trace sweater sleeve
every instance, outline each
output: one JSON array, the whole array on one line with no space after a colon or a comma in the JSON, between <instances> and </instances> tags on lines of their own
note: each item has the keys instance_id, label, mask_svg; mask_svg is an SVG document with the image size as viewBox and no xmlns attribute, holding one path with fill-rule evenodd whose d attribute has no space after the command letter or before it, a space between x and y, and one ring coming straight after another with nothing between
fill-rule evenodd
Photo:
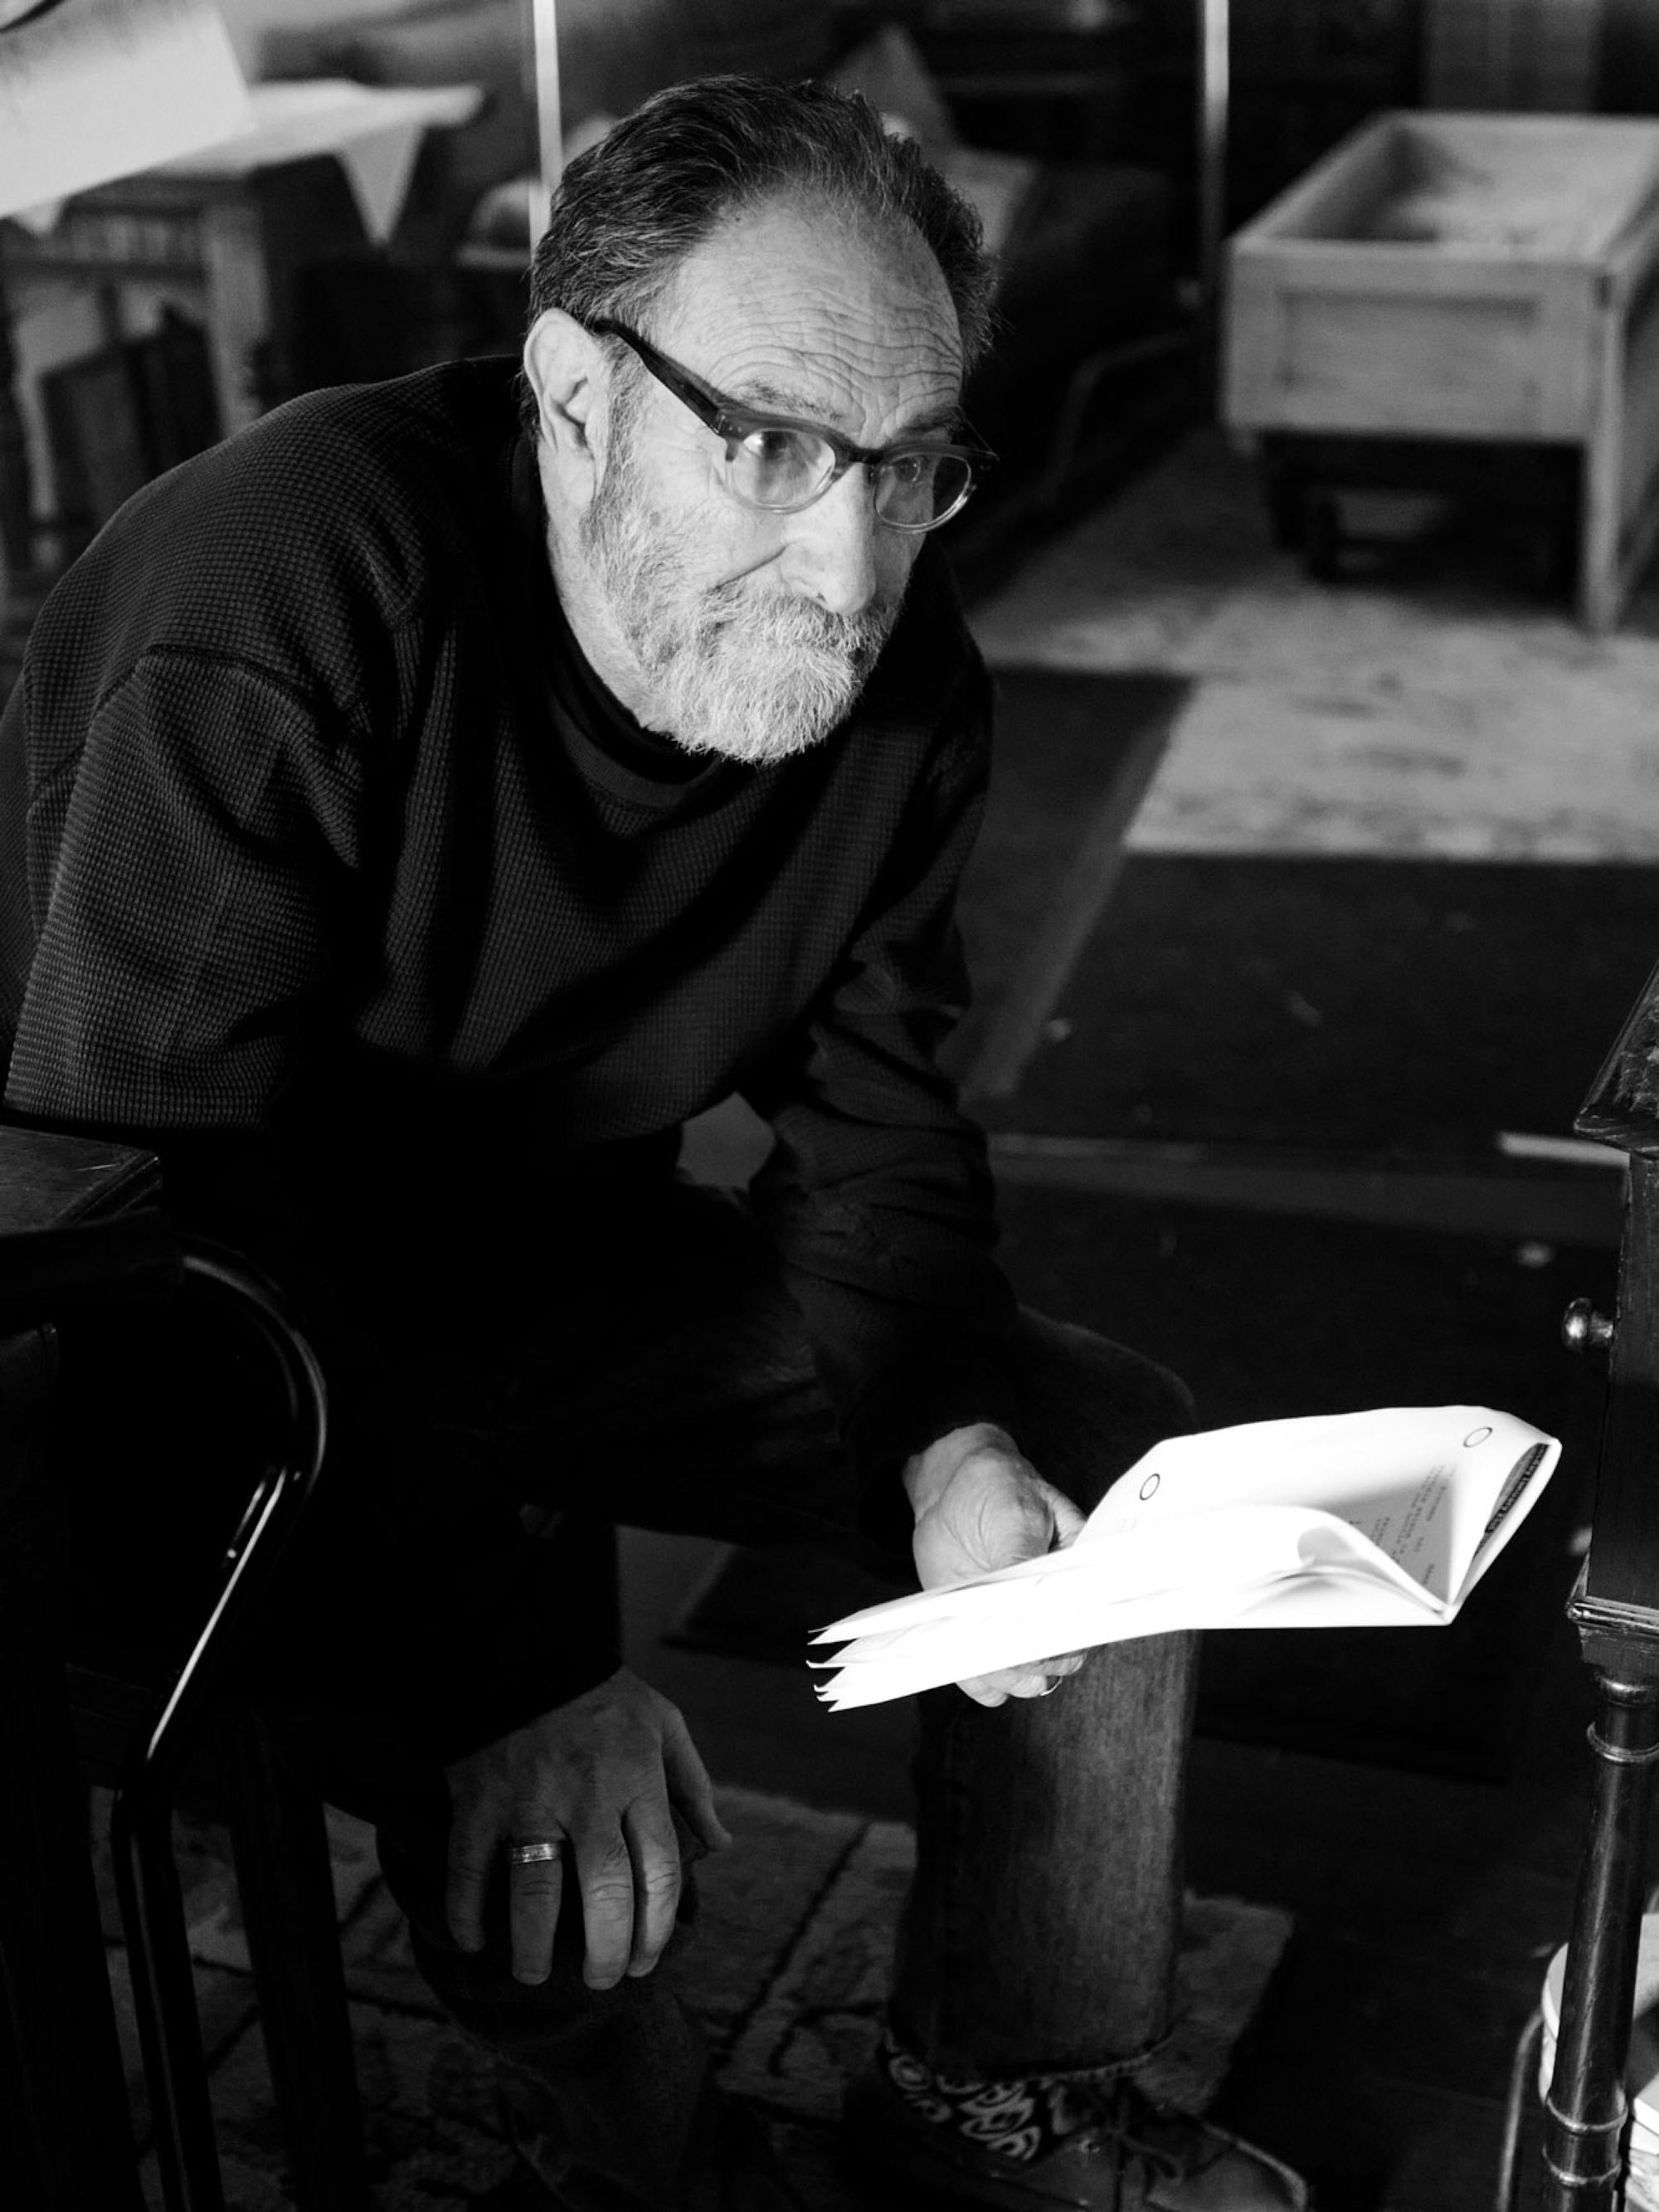
<instances>
[{"instance_id":1,"label":"sweater sleeve","mask_svg":"<svg viewBox=\"0 0 1659 2212\"><path fill-rule=\"evenodd\" d=\"M957 1427L987 1419L1016 1431L1019 1416L1007 1346L1015 1301L995 1258L993 1194L983 1133L963 1113L937 1053L968 1006L969 985L954 912L956 890L982 815L988 774L990 685L976 655L965 670L939 744L859 927L821 1001L748 1095L775 1130L776 1144L754 1188L755 1201L779 1249L787 1283L805 1318L822 1378L839 1411L872 1534L896 1550L907 1546L909 1513L895 1478L902 1460Z\"/></svg>"},{"instance_id":2,"label":"sweater sleeve","mask_svg":"<svg viewBox=\"0 0 1659 2212\"><path fill-rule=\"evenodd\" d=\"M74 1123L117 1123L147 1128L257 1129L266 1124L326 990L355 854L359 791L355 757L326 743L301 701L259 672L210 655L155 652L140 660L98 705L78 748L59 762L38 753L31 763L27 857L34 946L12 1053L7 1098L17 1109Z\"/></svg>"}]
</instances>

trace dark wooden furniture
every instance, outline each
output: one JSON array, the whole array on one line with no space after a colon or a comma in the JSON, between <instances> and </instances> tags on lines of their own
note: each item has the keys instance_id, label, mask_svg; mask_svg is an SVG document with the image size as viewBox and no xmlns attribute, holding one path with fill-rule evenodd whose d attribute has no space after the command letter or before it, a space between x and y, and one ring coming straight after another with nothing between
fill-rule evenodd
<instances>
[{"instance_id":1,"label":"dark wooden furniture","mask_svg":"<svg viewBox=\"0 0 1659 2212\"><path fill-rule=\"evenodd\" d=\"M273 1288L236 1256L173 1237L154 1207L160 1182L154 1156L119 1146L0 1126L0 2198L41 2212L143 2212L88 1848L88 1782L117 1787L112 1831L117 1879L167 2212L224 2212L170 1820L177 1799L215 1813L228 1824L258 2008L298 2212L367 2212L366 2162L322 1803L282 1765L258 1710L224 1692L223 1657L252 1612L320 1467L325 1404L321 1375ZM161 1276L226 1307L274 1352L289 1402L288 1443L258 1481L226 1555L221 1593L181 1668L70 1636L60 1597L65 1553L64 1498L45 1446L58 1351L52 1325L18 1326L20 1310L53 1312L141 1289ZM526 1525L559 1548L558 1577L572 1622L608 1643L620 1638L615 1529L606 1523L550 1510ZM43 1291L41 1250L59 1253Z\"/></svg>"},{"instance_id":2,"label":"dark wooden furniture","mask_svg":"<svg viewBox=\"0 0 1659 2212\"><path fill-rule=\"evenodd\" d=\"M1617 1315L1608 1320L1577 1303L1566 1317L1569 1343L1607 1348L1610 1362L1591 1543L1580 1584L1568 1608L1597 1686L1596 1717L1589 1732L1595 1772L1589 1826L1566 1964L1556 2058L1544 2112L1545 2204L1549 2212L1614 2212L1622 2200L1623 2141L1629 2116L1624 2084L1642 1912L1653 1764L1659 1759L1659 969L1655 970L1596 1079L1576 1125L1580 1134L1629 1154L1628 1195L1621 1243Z\"/></svg>"},{"instance_id":3,"label":"dark wooden furniture","mask_svg":"<svg viewBox=\"0 0 1659 2212\"><path fill-rule=\"evenodd\" d=\"M157 1165L150 1154L78 1139L0 1127L0 1321L14 1320L25 1304L50 1313L85 1297L95 1273L100 1297L165 1272L210 1290L251 1316L283 1364L294 1421L291 1454L263 1476L228 1552L222 1593L182 1668L157 1672L101 1654L94 1665L68 1641L59 1599L64 1554L63 1501L45 1452L45 1419L57 1361L51 1323L0 1332L0 2160L9 2201L46 2212L143 2212L88 1844L87 1781L115 1783L115 1864L165 2198L170 2212L222 2212L223 2204L169 1820L179 1791L222 1809L231 1827L255 1988L297 2203L313 2212L360 2212L368 2200L323 1807L280 1768L257 1714L217 1698L222 1651L252 1605L321 1463L321 1379L260 1279L229 1256L180 1245L133 1208L155 1196ZM59 1251L52 1287L39 1288L42 1249Z\"/></svg>"},{"instance_id":4,"label":"dark wooden furniture","mask_svg":"<svg viewBox=\"0 0 1659 2212\"><path fill-rule=\"evenodd\" d=\"M66 1693L65 1658L53 1598L60 1521L40 1464L40 1422L56 1370L55 1341L46 1328L0 1334L0 1968L7 2000L0 2008L0 2165L17 2202L54 2209L96 2204L115 2212L142 2212L87 1842L87 1815ZM156 1165L149 1154L0 1132L0 1229L34 1231L106 1217L152 1194Z\"/></svg>"}]
</instances>

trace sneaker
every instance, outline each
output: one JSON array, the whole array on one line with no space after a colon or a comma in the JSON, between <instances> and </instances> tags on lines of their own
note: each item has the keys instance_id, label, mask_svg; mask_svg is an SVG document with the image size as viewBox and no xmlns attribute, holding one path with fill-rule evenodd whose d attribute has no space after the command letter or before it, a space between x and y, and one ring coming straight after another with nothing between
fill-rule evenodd
<instances>
[{"instance_id":1,"label":"sneaker","mask_svg":"<svg viewBox=\"0 0 1659 2212\"><path fill-rule=\"evenodd\" d=\"M1302 2179L1269 2154L1200 2119L1158 2109L1127 2080L1066 2094L1090 2107L1081 2124L1023 2159L971 2140L954 2124L929 2118L895 2087L883 2069L874 2064L848 2088L843 2111L843 2158L858 2181L895 2203L992 2207L1001 2212L1303 2212L1309 2200Z\"/></svg>"}]
</instances>

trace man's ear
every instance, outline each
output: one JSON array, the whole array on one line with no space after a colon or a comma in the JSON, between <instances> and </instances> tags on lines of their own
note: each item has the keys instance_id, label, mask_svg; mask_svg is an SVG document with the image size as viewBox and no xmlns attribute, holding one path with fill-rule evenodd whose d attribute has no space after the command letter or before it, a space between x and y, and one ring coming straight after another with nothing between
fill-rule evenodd
<instances>
[{"instance_id":1,"label":"man's ear","mask_svg":"<svg viewBox=\"0 0 1659 2212\"><path fill-rule=\"evenodd\" d=\"M544 465L551 466L566 495L585 505L592 494L602 459L604 398L608 383L608 368L600 343L564 311L551 307L538 316L527 332L523 356L524 372L536 398Z\"/></svg>"}]
</instances>

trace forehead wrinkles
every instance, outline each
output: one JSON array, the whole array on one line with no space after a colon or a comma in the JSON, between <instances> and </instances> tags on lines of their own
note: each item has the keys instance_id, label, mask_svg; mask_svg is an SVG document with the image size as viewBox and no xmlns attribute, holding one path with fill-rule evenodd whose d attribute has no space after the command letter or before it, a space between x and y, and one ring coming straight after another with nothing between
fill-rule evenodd
<instances>
[{"instance_id":1,"label":"forehead wrinkles","mask_svg":"<svg viewBox=\"0 0 1659 2212\"><path fill-rule=\"evenodd\" d=\"M768 207L734 219L688 258L665 301L659 342L729 396L784 411L808 415L860 436L950 410L957 398L961 373L960 341L953 304L937 265L921 241L896 231L874 234L820 212Z\"/></svg>"},{"instance_id":2,"label":"forehead wrinkles","mask_svg":"<svg viewBox=\"0 0 1659 2212\"><path fill-rule=\"evenodd\" d=\"M873 404L895 408L954 401L958 381L954 350L936 335L924 331L901 332L850 314L802 318L793 329L776 322L769 329L729 329L721 341L702 349L708 380L731 395L810 416L841 412Z\"/></svg>"}]
</instances>

